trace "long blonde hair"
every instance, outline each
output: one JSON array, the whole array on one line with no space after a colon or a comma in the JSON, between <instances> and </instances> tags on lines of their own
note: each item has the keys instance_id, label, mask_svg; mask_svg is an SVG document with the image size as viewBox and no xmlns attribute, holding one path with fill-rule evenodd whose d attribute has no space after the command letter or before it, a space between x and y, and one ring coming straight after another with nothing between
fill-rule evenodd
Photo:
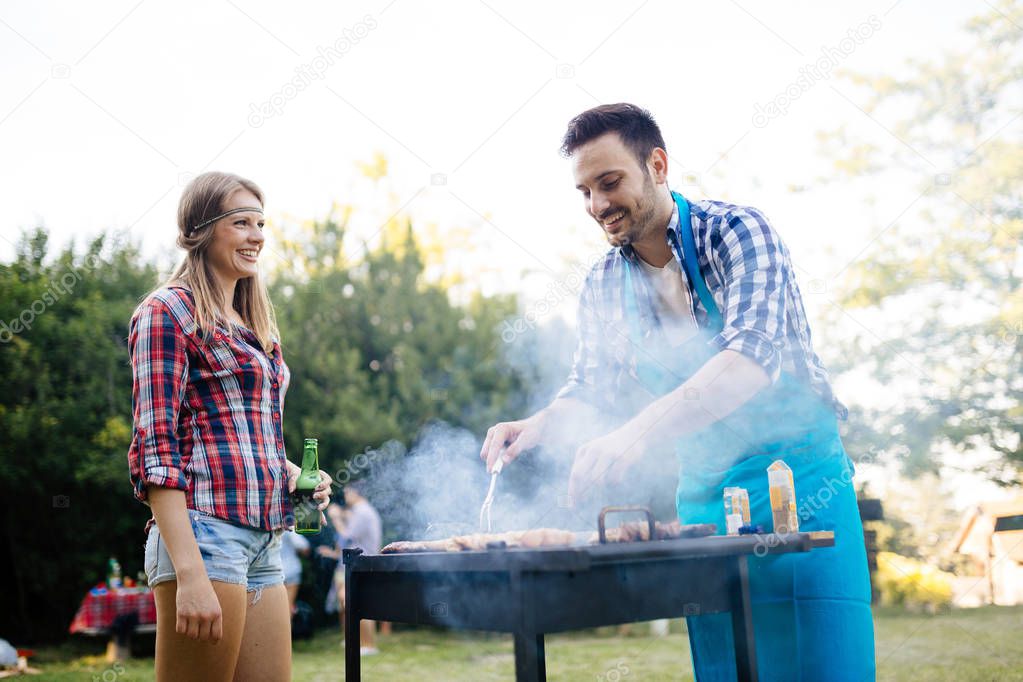
<instances>
[{"instance_id":1,"label":"long blonde hair","mask_svg":"<svg viewBox=\"0 0 1023 682\"><path fill-rule=\"evenodd\" d=\"M205 229L194 229L198 226L223 212L226 200L238 190L247 190L256 196L262 207L265 196L254 182L233 174L220 172L208 172L195 177L185 188L180 199L177 216L178 230L176 245L186 251L185 258L170 277L162 286L185 285L192 291L195 307L195 320L206 341L218 324L231 331L231 326L218 312L225 308L222 292L215 279L207 257L207 250L214 237L214 224ZM270 352L279 333L273 308L265 284L258 275L237 280L232 305L248 328L252 330L265 351Z\"/></svg>"}]
</instances>

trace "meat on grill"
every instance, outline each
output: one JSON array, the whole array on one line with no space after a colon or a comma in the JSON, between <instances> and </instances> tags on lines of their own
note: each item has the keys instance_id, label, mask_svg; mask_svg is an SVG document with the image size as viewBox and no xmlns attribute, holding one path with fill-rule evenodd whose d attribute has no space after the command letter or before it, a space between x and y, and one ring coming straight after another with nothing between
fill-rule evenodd
<instances>
[{"instance_id":1,"label":"meat on grill","mask_svg":"<svg viewBox=\"0 0 1023 682\"><path fill-rule=\"evenodd\" d=\"M512 531L500 533L477 533L430 541L402 541L394 542L382 548L381 553L439 552L476 551L487 549L487 544L503 542L507 547L521 547L532 548L544 546L571 545L575 543L576 533L569 531L547 528L541 528L522 531Z\"/></svg>"},{"instance_id":2,"label":"meat on grill","mask_svg":"<svg viewBox=\"0 0 1023 682\"><path fill-rule=\"evenodd\" d=\"M654 539L659 540L687 537L701 537L715 534L717 529L714 524L702 524L684 525L675 519L668 523L655 522ZM615 528L607 528L605 534L606 542L629 542L650 540L649 524L645 521L636 521L622 524ZM590 540L591 544L598 542L598 534L594 533Z\"/></svg>"},{"instance_id":3,"label":"meat on grill","mask_svg":"<svg viewBox=\"0 0 1023 682\"><path fill-rule=\"evenodd\" d=\"M481 551L496 543L502 543L506 547L517 547L530 548L556 546L568 546L580 544L597 544L599 540L596 531L588 535L560 529L542 528L522 531L511 531L500 533L477 533L430 541L400 541L391 543L381 549L381 554L396 553ZM655 540L685 537L700 537L715 534L716 526L712 524L684 525L675 520L669 523L655 523ZM606 541L610 543L650 540L647 522L631 522L606 530Z\"/></svg>"}]
</instances>

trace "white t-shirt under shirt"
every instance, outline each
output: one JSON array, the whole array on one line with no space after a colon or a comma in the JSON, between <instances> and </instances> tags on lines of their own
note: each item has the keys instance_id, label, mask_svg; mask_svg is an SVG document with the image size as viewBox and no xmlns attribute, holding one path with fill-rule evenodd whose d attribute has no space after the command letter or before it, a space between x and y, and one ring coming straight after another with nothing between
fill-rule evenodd
<instances>
[{"instance_id":1,"label":"white t-shirt under shirt","mask_svg":"<svg viewBox=\"0 0 1023 682\"><path fill-rule=\"evenodd\" d=\"M661 321L666 340L673 347L680 345L695 335L698 329L692 310L689 292L684 283L680 264L673 256L662 269L646 263L642 258L637 258L652 289L654 307Z\"/></svg>"},{"instance_id":2,"label":"white t-shirt under shirt","mask_svg":"<svg viewBox=\"0 0 1023 682\"><path fill-rule=\"evenodd\" d=\"M346 524L346 536L352 546L361 549L367 554L376 554L380 552L382 541L382 522L378 513L367 500L363 499L350 507L349 514Z\"/></svg>"}]
</instances>

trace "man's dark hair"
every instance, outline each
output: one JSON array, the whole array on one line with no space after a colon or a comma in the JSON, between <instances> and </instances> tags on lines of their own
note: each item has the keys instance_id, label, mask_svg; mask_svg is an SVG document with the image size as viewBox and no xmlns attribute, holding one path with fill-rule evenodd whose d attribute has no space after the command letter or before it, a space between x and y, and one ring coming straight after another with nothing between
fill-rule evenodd
<instances>
[{"instance_id":1,"label":"man's dark hair","mask_svg":"<svg viewBox=\"0 0 1023 682\"><path fill-rule=\"evenodd\" d=\"M659 128L650 112L635 105L627 103L618 103L597 106L578 115L571 120L562 141L561 152L565 157L571 156L577 148L609 132L617 132L624 144L632 151L645 172L647 159L654 148L667 149Z\"/></svg>"}]
</instances>

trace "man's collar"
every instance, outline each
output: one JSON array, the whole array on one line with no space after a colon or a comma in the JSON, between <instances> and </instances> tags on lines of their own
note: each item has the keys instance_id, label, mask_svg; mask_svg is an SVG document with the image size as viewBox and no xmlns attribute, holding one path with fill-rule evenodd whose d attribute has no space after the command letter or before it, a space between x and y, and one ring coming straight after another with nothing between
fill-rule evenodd
<instances>
[{"instance_id":1,"label":"man's collar","mask_svg":"<svg viewBox=\"0 0 1023 682\"><path fill-rule=\"evenodd\" d=\"M675 201L672 195L672 214L667 227L666 234L673 232L677 234L680 220L678 203Z\"/></svg>"}]
</instances>

